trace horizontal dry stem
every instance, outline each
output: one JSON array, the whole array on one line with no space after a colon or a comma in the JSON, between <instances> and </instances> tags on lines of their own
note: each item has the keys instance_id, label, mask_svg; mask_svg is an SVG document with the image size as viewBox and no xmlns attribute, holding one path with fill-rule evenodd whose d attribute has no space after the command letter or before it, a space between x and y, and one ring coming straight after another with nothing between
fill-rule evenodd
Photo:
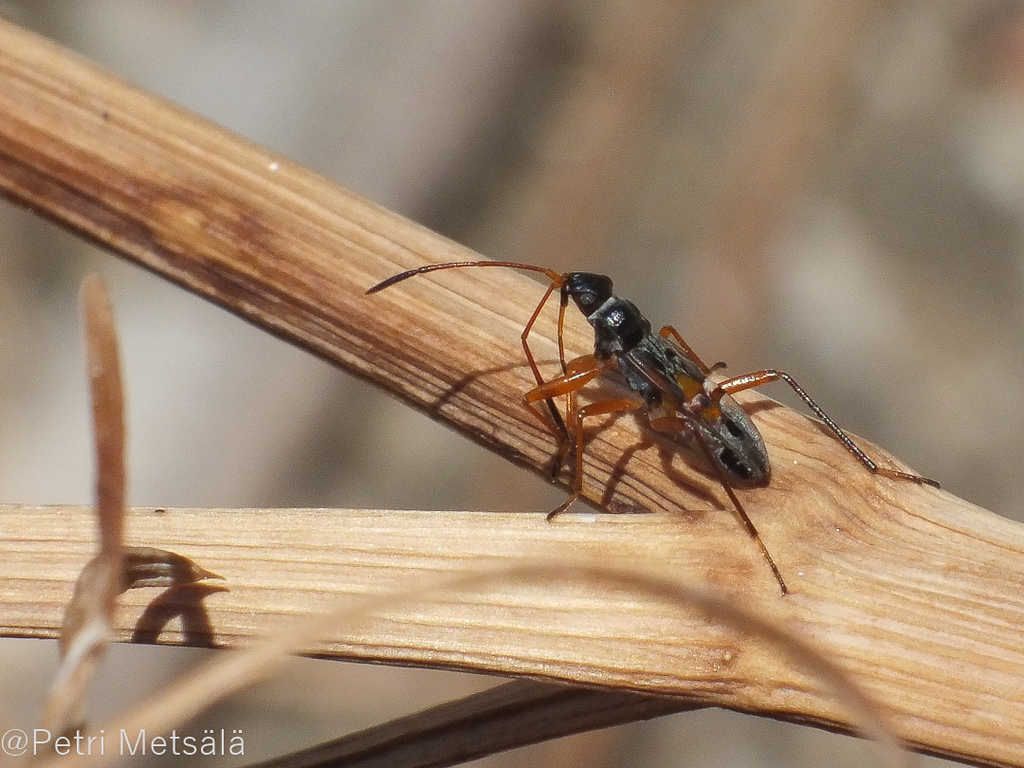
<instances>
[{"instance_id":1,"label":"horizontal dry stem","mask_svg":"<svg viewBox=\"0 0 1024 768\"><path fill-rule=\"evenodd\" d=\"M129 515L129 540L172 548L225 577L226 592L210 588L161 597L154 608L152 589L126 593L117 623L123 639L154 639L162 623L181 612L185 618L165 629L161 641L236 645L298 616L369 595L385 595L471 568L538 557L564 562L609 562L665 575L692 572L700 555L690 552L709 536L724 548L737 539L730 525L688 524L671 515L569 517L550 525L539 514L316 510L135 510ZM412 609L397 610L373 626L307 649L318 655L455 668L680 695L705 703L798 720L842 724L846 717L818 685L756 641L696 620L678 622L673 608L575 584L562 589L509 586L432 603L429 594ZM1019 766L1022 711L1017 695L1024 671L1015 631L1024 612L1020 598L999 601L984 593L1013 549L988 529L988 542L972 541L972 550L985 553L984 565L962 563L962 548L974 533L949 526L944 569L926 569L909 562L880 564L888 589L864 599L864 572L874 565L851 553L822 553L802 591L783 599L771 596L768 610L822 645L879 700L895 710L897 731L927 751ZM0 582L0 635L55 637L74 577L92 552L93 526L90 509L0 507L0 525L10 534L0 548L6 576ZM921 543L920 534L902 540L913 546ZM981 514L964 504L965 516Z\"/></svg>"},{"instance_id":2,"label":"horizontal dry stem","mask_svg":"<svg viewBox=\"0 0 1024 768\"><path fill-rule=\"evenodd\" d=\"M741 495L795 594L784 599L713 483L679 456L645 444L632 417L602 425L587 446L585 493L609 511L646 510L652 515L569 517L549 525L538 515L277 511L137 511L129 522L133 541L180 551L227 578L231 590L207 598L216 642L231 643L254 632L253 616L291 615L320 607L335 596L391 588L399 581L484 558L577 554L709 581L759 599L825 645L897 714L900 733L930 751L992 763L1024 765L1024 657L1017 634L1024 620L1021 592L1022 528L939 491L873 478L809 421L760 397L747 397L776 465L772 486ZM481 270L432 276L365 298L364 289L396 271L433 261L474 258L475 254L239 138L105 74L52 44L0 21L0 189L7 195L240 315L356 373L524 465L541 472L555 450L555 439L518 404L531 381L518 347L518 333L540 291L534 282L512 272ZM658 635L663 618L655 609L570 590L467 599L316 650L382 660L438 664L705 696L714 703L796 719L837 721L843 718L805 680L756 647L698 623ZM86 511L5 509L0 610L4 635L53 636L70 585L85 559L91 522ZM551 324L543 321L535 344L540 357L552 359ZM126 605L121 631L134 627L143 595ZM585 351L587 338L578 324L567 335L571 351Z\"/></svg>"},{"instance_id":3,"label":"horizontal dry stem","mask_svg":"<svg viewBox=\"0 0 1024 768\"><path fill-rule=\"evenodd\" d=\"M559 623L558 606L577 611L580 599L589 605L584 645L597 641L606 645L615 639L593 628L642 621L645 633L636 639L621 633L618 651L605 646L602 657L614 665L622 665L628 646L648 649L640 655L665 655L665 642L676 648L685 647L676 629L681 606L728 628L727 636L742 635L749 655L764 650L756 640L768 641L775 652L763 658L776 665L780 649L787 663L812 674L823 686L829 700L842 702L839 719L819 719L841 727L844 713L885 743L890 754L897 748L871 701L828 656L775 620L738 605L732 596L687 586L641 569L611 567L575 548L539 559L522 552L511 558L477 557L439 568L417 568L420 574L380 589L366 585L321 608L299 611L287 625L264 642L250 646L250 653L220 656L175 685L175 692L152 711L130 712L120 724L107 724L111 732L136 730L125 723L148 723L155 731L171 726L182 709L194 711L200 702L235 689L240 681L258 679L282 662L281 654L306 650L338 654L338 643L370 634L378 645L382 634L393 649L400 647L412 624L422 623L426 610L428 634L450 624L447 642L455 641L455 655L439 656L436 646L423 658L423 646L405 647L412 664L425 657L431 664L496 672L515 671L495 634L511 641L511 651L526 659L537 652L536 662L553 659L559 643L577 644L577 622ZM183 616L183 639L206 644L216 640L211 630L204 637L198 626L213 626L200 594L190 589L172 599L169 593L147 605L133 631L155 637L177 609ZM686 675L663 690L634 669L651 667L651 659L639 658L624 669L595 669L589 684L685 696L697 705L720 702L709 679L700 680L692 696L687 693ZM541 631L542 639L514 631L521 620ZM546 678L580 681L549 668L539 674ZM465 621L466 608L492 625L476 627L474 618ZM480 645L480 658L457 649ZM488 617L478 612L483 605L502 612ZM520 619L509 625L509 610L520 610ZM692 618L682 623L685 634L695 627ZM378 574L388 571L383 561L373 566ZM383 617L366 629L367 616ZM318 598L330 594L330 588L316 589ZM594 704L603 710L608 702L595 698ZM822 690L819 686L805 684L805 690Z\"/></svg>"}]
</instances>

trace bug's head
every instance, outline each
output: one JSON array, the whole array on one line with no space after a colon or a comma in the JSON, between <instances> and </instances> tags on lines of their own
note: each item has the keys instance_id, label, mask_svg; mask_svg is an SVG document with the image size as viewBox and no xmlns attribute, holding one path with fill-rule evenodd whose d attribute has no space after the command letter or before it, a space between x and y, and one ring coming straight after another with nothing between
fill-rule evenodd
<instances>
[{"instance_id":1,"label":"bug's head","mask_svg":"<svg viewBox=\"0 0 1024 768\"><path fill-rule=\"evenodd\" d=\"M563 295L571 297L584 315L589 317L613 295L613 284L611 278L601 274L581 272L575 272L566 274L561 290Z\"/></svg>"}]
</instances>

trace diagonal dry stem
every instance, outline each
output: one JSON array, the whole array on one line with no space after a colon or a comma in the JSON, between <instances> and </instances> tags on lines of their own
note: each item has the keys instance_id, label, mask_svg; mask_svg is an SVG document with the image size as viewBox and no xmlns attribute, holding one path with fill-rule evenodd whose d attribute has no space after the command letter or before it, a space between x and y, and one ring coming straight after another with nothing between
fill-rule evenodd
<instances>
[{"instance_id":1,"label":"diagonal dry stem","mask_svg":"<svg viewBox=\"0 0 1024 768\"><path fill-rule=\"evenodd\" d=\"M479 693L328 742L255 765L249 768L311 768L315 766L343 768L422 768L456 764L573 733L607 727L702 707L678 698L644 696L631 693L552 684L530 680L514 680Z\"/></svg>"}]
</instances>

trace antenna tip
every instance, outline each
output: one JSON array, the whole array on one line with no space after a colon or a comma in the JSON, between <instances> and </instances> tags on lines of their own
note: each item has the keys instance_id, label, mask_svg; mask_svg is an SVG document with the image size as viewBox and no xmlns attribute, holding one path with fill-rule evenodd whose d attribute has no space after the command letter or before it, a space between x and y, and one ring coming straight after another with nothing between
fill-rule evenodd
<instances>
[{"instance_id":1,"label":"antenna tip","mask_svg":"<svg viewBox=\"0 0 1024 768\"><path fill-rule=\"evenodd\" d=\"M418 270L410 270L392 276L374 285L366 291L366 295L374 294L414 275Z\"/></svg>"}]
</instances>

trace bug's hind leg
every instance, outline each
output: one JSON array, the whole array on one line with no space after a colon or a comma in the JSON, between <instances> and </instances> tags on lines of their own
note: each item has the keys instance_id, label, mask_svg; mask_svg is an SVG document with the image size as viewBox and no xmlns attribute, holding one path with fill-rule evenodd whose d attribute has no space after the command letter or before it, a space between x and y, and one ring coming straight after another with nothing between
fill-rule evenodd
<instances>
[{"instance_id":1,"label":"bug's hind leg","mask_svg":"<svg viewBox=\"0 0 1024 768\"><path fill-rule=\"evenodd\" d=\"M755 525L742 504L729 480L713 456L711 447L691 419L669 413L651 418L650 423L654 431L673 432L680 432L684 430L691 434L704 457L713 475L725 491L733 506L735 512L749 537L754 541L784 595L789 593L788 587L779 569Z\"/></svg>"},{"instance_id":2,"label":"bug's hind leg","mask_svg":"<svg viewBox=\"0 0 1024 768\"><path fill-rule=\"evenodd\" d=\"M931 479L912 473L880 466L857 445L823 410L797 382L787 373L774 369L766 369L731 378L720 383L711 394L720 393L718 397L762 386L780 380L786 383L824 424L834 437L872 473L895 479L905 480L938 488L939 483Z\"/></svg>"}]
</instances>

